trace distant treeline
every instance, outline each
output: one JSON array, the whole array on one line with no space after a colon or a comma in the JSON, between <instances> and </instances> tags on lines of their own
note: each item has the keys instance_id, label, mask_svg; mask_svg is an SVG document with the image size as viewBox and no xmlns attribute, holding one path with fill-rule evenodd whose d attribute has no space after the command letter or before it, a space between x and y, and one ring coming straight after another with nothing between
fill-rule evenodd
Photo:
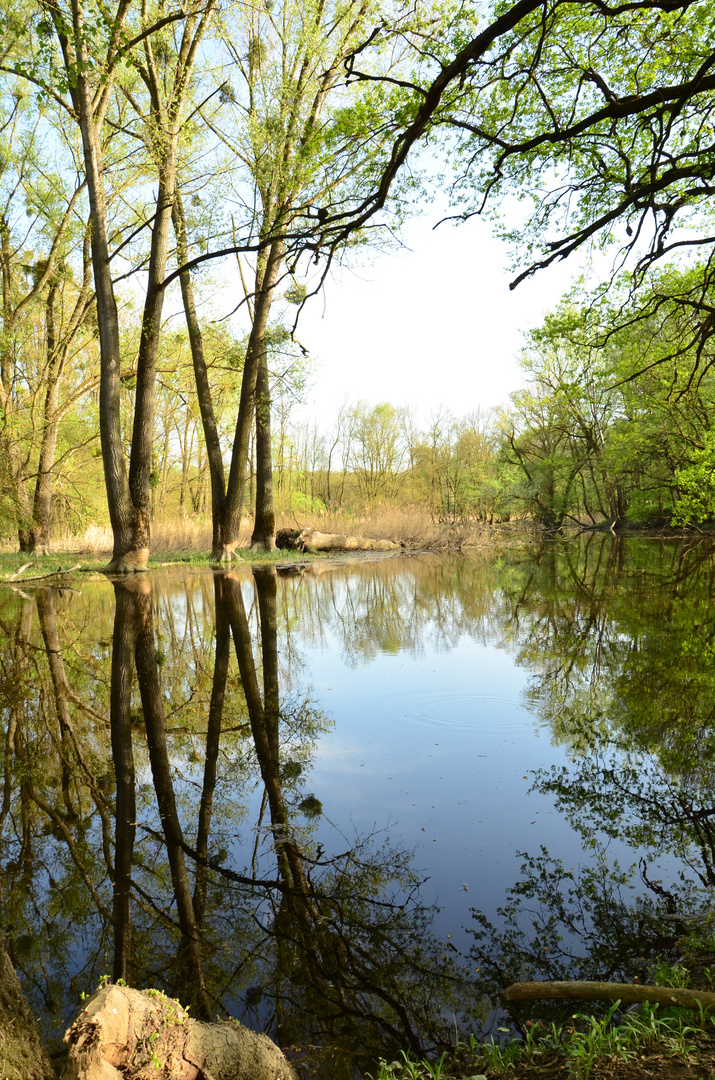
<instances>
[{"instance_id":1,"label":"distant treeline","mask_svg":"<svg viewBox=\"0 0 715 1080\"><path fill-rule=\"evenodd\" d=\"M605 295L570 295L530 336L522 360L528 385L512 395L509 407L487 413L478 410L458 420L443 409L435 412L425 427L417 426L410 411L385 404L371 409L364 404L343 408L329 431L307 424L277 445L278 487L284 499L303 498L308 509L358 509L380 501L426 505L437 518L495 520L523 517L552 529L567 525L690 524L703 522L715 515L715 381L711 358L702 343L702 309L707 278L700 266L686 270L669 267L656 277L652 289L634 302L628 280Z\"/></svg>"},{"instance_id":2,"label":"distant treeline","mask_svg":"<svg viewBox=\"0 0 715 1080\"><path fill-rule=\"evenodd\" d=\"M289 340L275 339L271 349L273 420L273 481L276 510L289 514L360 513L383 505L426 507L437 521L501 521L520 517L553 529L567 525L681 524L705 522L715 511L715 381L709 359L689 349L688 292L702 288L701 270L665 270L653 290L630 308L627 283L608 297L571 295L532 332L521 361L528 381L502 410L475 410L459 418L439 407L421 424L410 409L390 404L344 403L330 424L295 419L295 402L302 398L307 377L306 363ZM191 391L193 372L186 333L167 335L159 374L151 481L153 516L210 516L211 510L210 474L198 405ZM98 425L92 398L97 385L77 368L79 384L58 425L52 516L55 530L73 532L106 519ZM246 344L223 329L207 336L206 348L220 439L228 452L241 381ZM8 538L22 528L22 510L8 476L0 489L0 523ZM30 470L39 467L42 446L29 408L20 439ZM253 438L249 450L249 504L254 503L255 455ZM131 373L123 381L127 420L135 387ZM91 337L84 345L84 358L91 357ZM40 379L32 401L41 404ZM35 338L42 344L41 324ZM25 355L31 356L29 335Z\"/></svg>"}]
</instances>

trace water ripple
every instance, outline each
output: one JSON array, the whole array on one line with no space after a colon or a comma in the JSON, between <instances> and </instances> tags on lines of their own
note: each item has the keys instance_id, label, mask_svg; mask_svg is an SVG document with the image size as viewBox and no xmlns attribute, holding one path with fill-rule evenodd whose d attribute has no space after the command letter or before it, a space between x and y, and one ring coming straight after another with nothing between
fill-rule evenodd
<instances>
[{"instance_id":1,"label":"water ripple","mask_svg":"<svg viewBox=\"0 0 715 1080\"><path fill-rule=\"evenodd\" d=\"M533 727L533 719L520 698L512 699L498 696L474 694L451 694L433 698L423 703L415 717L418 722L434 725L441 725L456 728L490 731L502 731L506 729L523 729Z\"/></svg>"}]
</instances>

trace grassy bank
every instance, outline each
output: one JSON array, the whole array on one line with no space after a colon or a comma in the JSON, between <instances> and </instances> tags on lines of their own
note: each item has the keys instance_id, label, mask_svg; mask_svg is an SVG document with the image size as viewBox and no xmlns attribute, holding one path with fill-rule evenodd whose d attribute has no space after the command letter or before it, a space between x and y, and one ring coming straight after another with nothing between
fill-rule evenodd
<instances>
[{"instance_id":1,"label":"grassy bank","mask_svg":"<svg viewBox=\"0 0 715 1080\"><path fill-rule=\"evenodd\" d=\"M25 581L30 582L34 579L54 575L60 580L62 576L71 577L70 571L74 570L76 575L91 573L100 574L109 561L110 555L108 551L92 552L60 551L50 555L38 556L16 553L0 553L0 582L20 585ZM207 566L217 565L211 561L209 554L203 552L181 551L155 551L149 559L148 570L185 566ZM307 554L294 551L253 552L246 548L237 552L244 565L277 564L309 561L326 557Z\"/></svg>"},{"instance_id":2,"label":"grassy bank","mask_svg":"<svg viewBox=\"0 0 715 1080\"><path fill-rule=\"evenodd\" d=\"M458 1041L452 1053L444 1053L437 1061L415 1060L405 1053L397 1061L382 1061L368 1080L530 1080L715 1080L715 1012L644 1004L619 1012L619 1002L611 1005L602 1016L578 1011L561 1024L529 1020L521 1028L521 1036ZM655 962L650 975L653 986L712 990L715 979L715 940L710 938L699 943L696 953L684 961L687 966Z\"/></svg>"},{"instance_id":3,"label":"grassy bank","mask_svg":"<svg viewBox=\"0 0 715 1080\"><path fill-rule=\"evenodd\" d=\"M401 1061L381 1062L372 1080L494 1080L501 1077L517 1080L681 1080L712 1080L715 1074L715 1017L674 1009L662 1010L645 1006L640 1013L628 1015L621 1023L612 1023L614 1005L603 1020L587 1014L575 1014L570 1024L543 1026L537 1022L528 1029L525 1038L501 1044L493 1040L480 1045L474 1042L458 1045L453 1055L444 1054L437 1062L415 1061L403 1054Z\"/></svg>"},{"instance_id":4,"label":"grassy bank","mask_svg":"<svg viewBox=\"0 0 715 1080\"><path fill-rule=\"evenodd\" d=\"M496 532L522 532L525 526L521 523L492 527L480 522L436 522L424 508L397 508L383 507L368 514L311 516L299 519L278 515L277 528L296 528L311 527L323 532L344 534L399 541L409 548L448 550L479 546L489 542ZM152 551L155 557L181 553L208 553L211 549L211 521L205 518L186 517L182 518L155 520L152 529ZM112 535L109 526L91 524L83 532L54 536L51 549L59 555L67 553L100 559L112 551ZM249 548L253 522L245 520L239 538L240 548ZM16 551L15 537L8 536L0 547L0 552L10 554Z\"/></svg>"}]
</instances>

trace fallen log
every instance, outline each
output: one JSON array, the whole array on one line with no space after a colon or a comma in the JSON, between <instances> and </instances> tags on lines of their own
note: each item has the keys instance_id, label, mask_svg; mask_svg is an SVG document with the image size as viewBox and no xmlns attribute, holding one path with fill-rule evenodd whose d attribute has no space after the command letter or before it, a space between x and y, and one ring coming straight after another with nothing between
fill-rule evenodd
<instances>
[{"instance_id":1,"label":"fallen log","mask_svg":"<svg viewBox=\"0 0 715 1080\"><path fill-rule=\"evenodd\" d=\"M170 1080L194 1080L212 1077L230 1077L234 1080L295 1080L295 1074L280 1050L267 1036L256 1033L233 1020L204 1023L192 1019L178 1002L157 991L142 991L110 984L97 991L85 1004L80 1014L64 1035L70 1050L64 1080L150 1080L160 1076Z\"/></svg>"},{"instance_id":2,"label":"fallen log","mask_svg":"<svg viewBox=\"0 0 715 1080\"><path fill-rule=\"evenodd\" d=\"M304 552L333 551L376 551L400 550L400 543L390 540L359 537L343 534L336 534L324 533L312 528L307 528L300 530L280 530L276 536L276 545L280 548L290 548Z\"/></svg>"},{"instance_id":3,"label":"fallen log","mask_svg":"<svg viewBox=\"0 0 715 1080\"><path fill-rule=\"evenodd\" d=\"M538 1000L561 1000L572 999L614 1001L620 1000L623 1004L646 1003L694 1009L715 1007L715 992L710 992L642 985L587 981L549 981L543 982L522 982L513 984L506 988L503 995L505 1002L520 1002Z\"/></svg>"},{"instance_id":4,"label":"fallen log","mask_svg":"<svg viewBox=\"0 0 715 1080\"><path fill-rule=\"evenodd\" d=\"M18 570L15 574L6 577L0 584L17 585L22 585L30 583L73 573L81 568L81 564L77 564L70 568L63 570L58 567L58 569L41 575L36 575L24 578L17 577L32 564L27 563Z\"/></svg>"}]
</instances>

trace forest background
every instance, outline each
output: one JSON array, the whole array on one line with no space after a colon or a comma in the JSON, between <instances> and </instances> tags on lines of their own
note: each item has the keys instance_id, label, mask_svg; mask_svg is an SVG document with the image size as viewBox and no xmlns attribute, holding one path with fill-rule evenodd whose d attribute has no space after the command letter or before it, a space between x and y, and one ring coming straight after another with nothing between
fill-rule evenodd
<instances>
[{"instance_id":1,"label":"forest background","mask_svg":"<svg viewBox=\"0 0 715 1080\"><path fill-rule=\"evenodd\" d=\"M698 524L715 509L711 257L713 12L697 0L563 0L475 5L267 0L249 5L103 4L5 3L2 8L0 174L2 325L0 340L0 537L26 552L47 552L54 537L81 547L98 537L113 548L112 569L133 569L147 563L153 523L185 526L210 524L213 557L231 559L250 525L253 547L273 547L278 513L288 525L345 515L356 529L385 507L404 510L378 527L416 539L415 521L474 523L526 518L548 527ZM606 271L598 285L581 280L529 336L521 359L527 382L504 409L486 411L473 402L458 417L438 405L427 419L398 403L347 400L334 416L307 421L297 411L317 377L300 339L300 313L320 295L331 266L359 264L399 242L401 226L438 191L447 192L457 220L485 213L514 244L516 283L581 250ZM502 207L515 196L527 209L517 232ZM449 357L435 357L434 402L450 369Z\"/></svg>"}]
</instances>

